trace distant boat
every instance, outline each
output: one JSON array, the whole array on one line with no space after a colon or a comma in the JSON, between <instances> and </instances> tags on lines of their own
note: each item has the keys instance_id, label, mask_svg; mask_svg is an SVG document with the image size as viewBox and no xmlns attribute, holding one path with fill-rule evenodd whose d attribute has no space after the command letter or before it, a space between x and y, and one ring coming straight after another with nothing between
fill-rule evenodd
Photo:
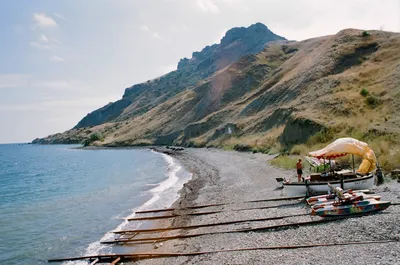
<instances>
[{"instance_id":1,"label":"distant boat","mask_svg":"<svg viewBox=\"0 0 400 265\"><path fill-rule=\"evenodd\" d=\"M356 139L352 138L340 138L321 150L308 153L310 156L321 160L321 158L330 160L335 158L344 156L349 154L362 156L363 160L361 164L356 172L347 171L335 172L333 170L323 173L315 173L305 178L305 182L297 182L285 181L283 184L284 190L287 196L299 196L313 194L325 194L329 192L328 182L334 187L340 187L345 190L351 189L355 190L370 189L373 187L374 181L374 174L371 172L376 169L376 158L373 150L369 148L367 144Z\"/></svg>"}]
</instances>

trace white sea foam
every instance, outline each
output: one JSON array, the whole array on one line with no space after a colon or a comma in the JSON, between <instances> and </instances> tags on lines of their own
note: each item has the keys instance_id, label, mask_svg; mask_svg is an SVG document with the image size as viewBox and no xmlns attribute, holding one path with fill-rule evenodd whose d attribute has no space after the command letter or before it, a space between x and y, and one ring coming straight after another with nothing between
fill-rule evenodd
<instances>
[{"instance_id":1,"label":"white sea foam","mask_svg":"<svg viewBox=\"0 0 400 265\"><path fill-rule=\"evenodd\" d=\"M133 223L126 220L135 216L135 212L157 208L166 208L171 206L179 197L178 193L185 183L191 179L192 174L183 171L182 166L175 161L172 157L165 154L156 153L162 155L167 163L167 174L168 178L157 184L147 184L149 185L156 186L148 191L152 196L150 199L140 206L133 209L131 214L115 229L116 231L126 229L136 229L143 223L139 222L135 222ZM88 246L84 255L96 255L100 253L108 253L111 251L111 247L100 243L102 241L108 241L114 239L114 234L110 233L106 233L100 240L92 243ZM86 265L88 262L76 261L63 262L63 265Z\"/></svg>"}]
</instances>

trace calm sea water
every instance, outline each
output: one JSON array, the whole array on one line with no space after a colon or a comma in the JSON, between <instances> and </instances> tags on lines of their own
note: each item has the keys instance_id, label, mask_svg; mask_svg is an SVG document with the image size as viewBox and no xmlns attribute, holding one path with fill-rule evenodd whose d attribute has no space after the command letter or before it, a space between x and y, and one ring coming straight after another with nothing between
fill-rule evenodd
<instances>
[{"instance_id":1,"label":"calm sea water","mask_svg":"<svg viewBox=\"0 0 400 265\"><path fill-rule=\"evenodd\" d=\"M111 150L80 150L62 145L49 146L31 145L0 145L0 264L47 264L46 260L52 258L76 256L110 252L114 250L98 242L107 239L113 234L105 232L126 227L132 228L132 223L125 222L124 218L132 216L135 210L165 207L170 206L178 197L177 193L191 177L171 157L143 149ZM67 262L66 264L88 264L83 262Z\"/></svg>"}]
</instances>

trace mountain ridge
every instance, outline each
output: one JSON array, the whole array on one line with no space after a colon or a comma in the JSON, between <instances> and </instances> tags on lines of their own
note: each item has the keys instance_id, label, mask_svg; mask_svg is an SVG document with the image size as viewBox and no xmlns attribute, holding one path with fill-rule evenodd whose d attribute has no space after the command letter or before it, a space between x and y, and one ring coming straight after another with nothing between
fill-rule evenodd
<instances>
[{"instance_id":1,"label":"mountain ridge","mask_svg":"<svg viewBox=\"0 0 400 265\"><path fill-rule=\"evenodd\" d=\"M110 104L105 105L101 108L90 113L79 122L74 128L77 129L82 127L93 126L114 120L125 120L144 113L173 96L184 90L188 89L196 85L200 81L210 76L219 70L238 60L241 57L247 54L252 54L260 52L268 41L284 40L284 38L273 33L264 25L260 23L256 23L246 28L244 27L233 28L227 31L226 35L222 39L220 44L215 44L211 46L207 46L199 52L193 52L191 59L184 58L179 61L178 65L178 69L155 79L134 85L125 89L122 99Z\"/></svg>"},{"instance_id":2,"label":"mountain ridge","mask_svg":"<svg viewBox=\"0 0 400 265\"><path fill-rule=\"evenodd\" d=\"M350 136L369 142L386 168L400 163L399 147L400 131L400 118L396 114L400 109L400 53L400 34L380 31L368 31L353 29L345 29L334 35L319 37L297 42L293 41L270 42L260 53L246 55L187 89L180 92L142 114L123 120L118 120L89 128L74 129L63 134L37 141L50 142L69 139L85 139L97 132L101 133L101 138L93 140L92 145L107 146L157 145L210 146L270 152L274 150L294 150L316 148L337 137Z\"/></svg>"}]
</instances>

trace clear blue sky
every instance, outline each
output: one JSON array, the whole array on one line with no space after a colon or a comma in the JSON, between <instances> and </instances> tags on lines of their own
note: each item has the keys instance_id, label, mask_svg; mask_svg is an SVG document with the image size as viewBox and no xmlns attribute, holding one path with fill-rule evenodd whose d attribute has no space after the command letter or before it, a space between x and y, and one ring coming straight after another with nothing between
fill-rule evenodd
<instances>
[{"instance_id":1,"label":"clear blue sky","mask_svg":"<svg viewBox=\"0 0 400 265\"><path fill-rule=\"evenodd\" d=\"M262 22L277 34L293 40L300 40L323 35L333 34L344 28L381 29L400 32L400 5L398 0L338 0L334 1L322 0L166 0L35 0L1 0L0 5L0 37L1 41L0 56L0 143L29 141L71 128L89 112L121 97L125 88L137 83L151 79L175 69L180 58L190 57L192 52L202 49L206 45L219 42L225 31L236 26L248 26L256 22Z\"/></svg>"}]
</instances>

